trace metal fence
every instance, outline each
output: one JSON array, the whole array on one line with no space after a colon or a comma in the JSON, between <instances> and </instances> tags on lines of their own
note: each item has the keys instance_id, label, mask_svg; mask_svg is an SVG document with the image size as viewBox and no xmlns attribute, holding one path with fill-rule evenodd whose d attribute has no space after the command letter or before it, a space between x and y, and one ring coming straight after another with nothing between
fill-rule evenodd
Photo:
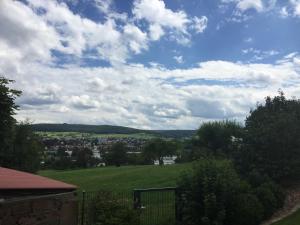
<instances>
[{"instance_id":1,"label":"metal fence","mask_svg":"<svg viewBox=\"0 0 300 225\"><path fill-rule=\"evenodd\" d=\"M133 207L133 201L132 192L120 192L112 191L101 190L97 191L93 191L89 192L82 191L79 195L80 198L79 203L79 212L78 217L79 225L94 225L95 223L96 214L95 209L95 204L103 199L101 197L114 199L118 199L118 204L122 207Z\"/></svg>"},{"instance_id":2,"label":"metal fence","mask_svg":"<svg viewBox=\"0 0 300 225\"><path fill-rule=\"evenodd\" d=\"M180 204L180 196L177 188L172 187L168 187L166 188L136 189L130 192L118 192L104 191L102 190L94 192L83 192L79 194L80 198L79 215L78 222L79 220L79 225L94 225L96 216L95 208L95 204L104 198L98 197L105 195L106 198L118 199L118 204L123 207L129 208L136 211L138 216L139 224L142 225L171 225L180 224L181 215Z\"/></svg>"}]
</instances>

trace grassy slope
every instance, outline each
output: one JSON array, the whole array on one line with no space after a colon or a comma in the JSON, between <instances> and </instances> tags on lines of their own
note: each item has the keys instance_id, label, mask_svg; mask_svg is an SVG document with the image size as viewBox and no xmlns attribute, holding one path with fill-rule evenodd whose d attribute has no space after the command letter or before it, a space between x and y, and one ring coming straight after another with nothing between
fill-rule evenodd
<instances>
[{"instance_id":1,"label":"grassy slope","mask_svg":"<svg viewBox=\"0 0 300 225\"><path fill-rule=\"evenodd\" d=\"M291 215L271 225L300 225L300 210L297 211Z\"/></svg>"},{"instance_id":2,"label":"grassy slope","mask_svg":"<svg viewBox=\"0 0 300 225\"><path fill-rule=\"evenodd\" d=\"M103 189L107 189L123 191L132 190L135 188L148 188L159 187L174 186L176 185L176 181L182 172L191 168L191 164L175 164L177 165L157 166L127 166L116 168L118 167L110 167L86 169L63 171L56 171L50 170L44 171L40 171L40 175L52 178L76 185L81 189L88 191L92 191L103 188Z\"/></svg>"}]
</instances>

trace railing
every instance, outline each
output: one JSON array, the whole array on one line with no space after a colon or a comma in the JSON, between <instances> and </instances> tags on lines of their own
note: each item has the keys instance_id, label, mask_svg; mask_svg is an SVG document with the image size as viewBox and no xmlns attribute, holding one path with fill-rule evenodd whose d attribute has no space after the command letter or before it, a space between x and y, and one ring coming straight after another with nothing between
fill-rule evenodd
<instances>
[{"instance_id":1,"label":"railing","mask_svg":"<svg viewBox=\"0 0 300 225\"><path fill-rule=\"evenodd\" d=\"M130 208L136 210L139 218L139 225L171 225L180 224L181 218L180 198L180 194L178 189L174 187L167 187L165 188L135 189L131 192L110 192L109 196L115 199L117 198L119 204L125 207ZM95 201L102 201L96 196L106 192L100 191L96 192L82 192L81 196L80 205L79 225L93 225L95 216L94 208Z\"/></svg>"}]
</instances>

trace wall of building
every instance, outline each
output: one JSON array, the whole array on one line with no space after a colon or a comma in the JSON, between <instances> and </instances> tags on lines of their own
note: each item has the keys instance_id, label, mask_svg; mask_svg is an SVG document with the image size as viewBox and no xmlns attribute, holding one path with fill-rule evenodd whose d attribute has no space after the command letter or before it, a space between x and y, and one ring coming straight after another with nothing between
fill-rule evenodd
<instances>
[{"instance_id":1,"label":"wall of building","mask_svg":"<svg viewBox=\"0 0 300 225\"><path fill-rule=\"evenodd\" d=\"M78 205L78 200L76 194L73 192L69 193L59 194L54 195L26 197L21 199L7 200L0 202L0 225L66 225L77 225Z\"/></svg>"}]
</instances>

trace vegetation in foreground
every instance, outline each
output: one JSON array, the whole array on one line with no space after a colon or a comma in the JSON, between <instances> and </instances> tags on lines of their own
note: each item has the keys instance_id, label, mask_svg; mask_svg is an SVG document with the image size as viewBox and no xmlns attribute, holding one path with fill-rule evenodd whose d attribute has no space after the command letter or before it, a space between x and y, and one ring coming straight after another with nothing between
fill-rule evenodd
<instances>
[{"instance_id":1,"label":"vegetation in foreground","mask_svg":"<svg viewBox=\"0 0 300 225\"><path fill-rule=\"evenodd\" d=\"M40 163L40 157L41 157L43 148L38 138L32 131L28 123L27 122L21 123L17 123L13 116L18 108L18 107L15 103L16 98L21 95L21 91L15 90L10 88L9 86L13 81L4 78L0 76L0 166L7 167L30 172L35 172L39 169Z\"/></svg>"},{"instance_id":2,"label":"vegetation in foreground","mask_svg":"<svg viewBox=\"0 0 300 225\"><path fill-rule=\"evenodd\" d=\"M179 164L164 166L156 166L152 165L142 166L134 166L112 167L106 167L63 171L47 170L38 172L40 175L77 185L80 190L93 191L101 189L120 191L131 191L135 188L147 188L160 187L175 186L178 178L182 172L191 169L191 164L187 163L188 164Z\"/></svg>"}]
</instances>

